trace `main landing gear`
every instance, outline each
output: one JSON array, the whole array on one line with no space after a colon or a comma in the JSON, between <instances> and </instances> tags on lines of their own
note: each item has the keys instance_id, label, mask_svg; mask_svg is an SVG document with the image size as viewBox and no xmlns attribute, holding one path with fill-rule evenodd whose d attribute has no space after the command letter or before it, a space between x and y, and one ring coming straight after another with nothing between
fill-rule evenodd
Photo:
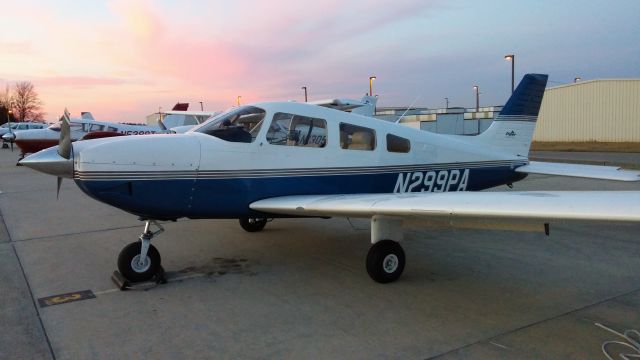
<instances>
[{"instance_id":1,"label":"main landing gear","mask_svg":"<svg viewBox=\"0 0 640 360\"><path fill-rule=\"evenodd\" d=\"M151 280L154 276L161 277L163 272L161 265L161 258L158 251L150 242L153 237L163 232L164 228L155 220L146 220L145 223L144 231L140 236L138 241L131 243L123 248L118 257L118 270L125 279L133 283ZM155 232L151 231L152 224L158 228Z\"/></svg>"},{"instance_id":2,"label":"main landing gear","mask_svg":"<svg viewBox=\"0 0 640 360\"><path fill-rule=\"evenodd\" d=\"M403 240L402 218L375 215L371 220L371 239L372 245L367 255L366 262L366 269L370 277L378 283L389 283L399 279L405 267L405 254L398 241ZM131 243L123 248L118 257L118 269L120 273L128 282L142 282L150 280L155 277L162 282L163 278L163 271L159 252L150 242L153 237L163 232L164 228L155 220L146 220L143 233L139 236L139 241ZM261 231L269 220L265 218L243 218L238 221L243 229L249 232ZM151 231L151 225L156 225L157 231Z\"/></svg>"},{"instance_id":3,"label":"main landing gear","mask_svg":"<svg viewBox=\"0 0 640 360\"><path fill-rule=\"evenodd\" d=\"M269 220L266 218L240 218L239 221L240 225L245 231L250 232L258 232L262 230L266 225L266 224Z\"/></svg>"},{"instance_id":4,"label":"main landing gear","mask_svg":"<svg viewBox=\"0 0 640 360\"><path fill-rule=\"evenodd\" d=\"M405 255L403 249L397 241L403 240L402 223L402 218L397 218L377 215L371 218L371 239L372 245L368 253L366 260L366 268L369 275L373 280L379 283L388 283L397 280L401 275L405 266ZM396 239L396 241L389 239Z\"/></svg>"}]
</instances>

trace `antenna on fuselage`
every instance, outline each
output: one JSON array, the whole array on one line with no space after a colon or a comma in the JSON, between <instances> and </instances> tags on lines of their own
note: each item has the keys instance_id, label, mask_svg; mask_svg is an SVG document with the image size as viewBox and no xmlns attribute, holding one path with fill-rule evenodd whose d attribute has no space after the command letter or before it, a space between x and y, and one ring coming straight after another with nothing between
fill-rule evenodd
<instances>
[{"instance_id":1,"label":"antenna on fuselage","mask_svg":"<svg viewBox=\"0 0 640 360\"><path fill-rule=\"evenodd\" d=\"M399 119L395 121L395 123L399 123L401 120L406 114L413 106L420 97L419 94L410 105L404 112L400 117Z\"/></svg>"}]
</instances>

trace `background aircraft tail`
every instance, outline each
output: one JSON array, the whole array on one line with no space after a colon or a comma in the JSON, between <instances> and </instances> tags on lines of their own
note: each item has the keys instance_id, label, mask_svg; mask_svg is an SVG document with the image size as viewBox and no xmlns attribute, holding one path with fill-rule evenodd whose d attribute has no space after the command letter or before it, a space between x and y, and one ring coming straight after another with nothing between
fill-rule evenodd
<instances>
[{"instance_id":1,"label":"background aircraft tail","mask_svg":"<svg viewBox=\"0 0 640 360\"><path fill-rule=\"evenodd\" d=\"M351 111L353 113L359 114L361 115L373 117L375 113L375 110L377 101L377 97L365 95L361 100L365 105L356 108Z\"/></svg>"},{"instance_id":2,"label":"background aircraft tail","mask_svg":"<svg viewBox=\"0 0 640 360\"><path fill-rule=\"evenodd\" d=\"M189 106L189 103L181 103L177 102L172 109L172 111L187 111Z\"/></svg>"},{"instance_id":3,"label":"background aircraft tail","mask_svg":"<svg viewBox=\"0 0 640 360\"><path fill-rule=\"evenodd\" d=\"M534 132L538 115L549 75L541 74L526 74L499 114L489 128L477 136L469 138L474 142L490 146L496 150L522 156L527 157Z\"/></svg>"}]
</instances>

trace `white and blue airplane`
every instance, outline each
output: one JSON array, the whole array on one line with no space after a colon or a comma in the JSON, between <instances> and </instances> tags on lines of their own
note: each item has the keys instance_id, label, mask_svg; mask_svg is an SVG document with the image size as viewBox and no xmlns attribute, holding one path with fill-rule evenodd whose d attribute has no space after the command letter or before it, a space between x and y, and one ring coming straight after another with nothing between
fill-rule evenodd
<instances>
[{"instance_id":1,"label":"white and blue airplane","mask_svg":"<svg viewBox=\"0 0 640 360\"><path fill-rule=\"evenodd\" d=\"M478 192L499 185L511 185L532 173L549 174L629 181L640 181L640 173L609 167L532 162L527 157L547 79L547 75L527 74L492 125L479 136L459 136L435 134L364 116L306 103L270 102L237 107L215 117L184 134L118 137L70 143L67 130L62 130L60 145L22 159L22 165L60 177L71 178L90 197L128 212L146 222L139 240L124 247L118 258L118 269L126 279L136 282L150 279L160 270L160 253L149 241L164 229L156 222L182 218L201 219L221 219L238 218L243 228L250 232L262 230L269 219L280 217L357 217L371 219L371 247L366 258L366 270L373 280L384 284L399 278L405 266L405 254L399 243L403 237L403 224L415 219L465 226L502 228L504 224L536 224L547 229L550 221L569 220L640 221L640 191L614 192L599 191L585 192L558 191L548 192Z\"/></svg>"}]
</instances>

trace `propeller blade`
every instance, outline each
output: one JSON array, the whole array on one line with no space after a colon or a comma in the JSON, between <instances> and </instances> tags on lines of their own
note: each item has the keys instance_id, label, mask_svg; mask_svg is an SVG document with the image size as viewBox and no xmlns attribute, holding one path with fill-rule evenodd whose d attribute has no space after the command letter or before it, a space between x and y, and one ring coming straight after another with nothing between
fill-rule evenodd
<instances>
[{"instance_id":1,"label":"propeller blade","mask_svg":"<svg viewBox=\"0 0 640 360\"><path fill-rule=\"evenodd\" d=\"M60 156L66 159L70 159L71 155L71 144L70 127L70 123L69 114L66 108L65 109L64 114L61 118L61 126L58 153Z\"/></svg>"},{"instance_id":2,"label":"propeller blade","mask_svg":"<svg viewBox=\"0 0 640 360\"><path fill-rule=\"evenodd\" d=\"M59 195L61 186L63 179L62 177L57 177L57 199L59 199Z\"/></svg>"}]
</instances>

